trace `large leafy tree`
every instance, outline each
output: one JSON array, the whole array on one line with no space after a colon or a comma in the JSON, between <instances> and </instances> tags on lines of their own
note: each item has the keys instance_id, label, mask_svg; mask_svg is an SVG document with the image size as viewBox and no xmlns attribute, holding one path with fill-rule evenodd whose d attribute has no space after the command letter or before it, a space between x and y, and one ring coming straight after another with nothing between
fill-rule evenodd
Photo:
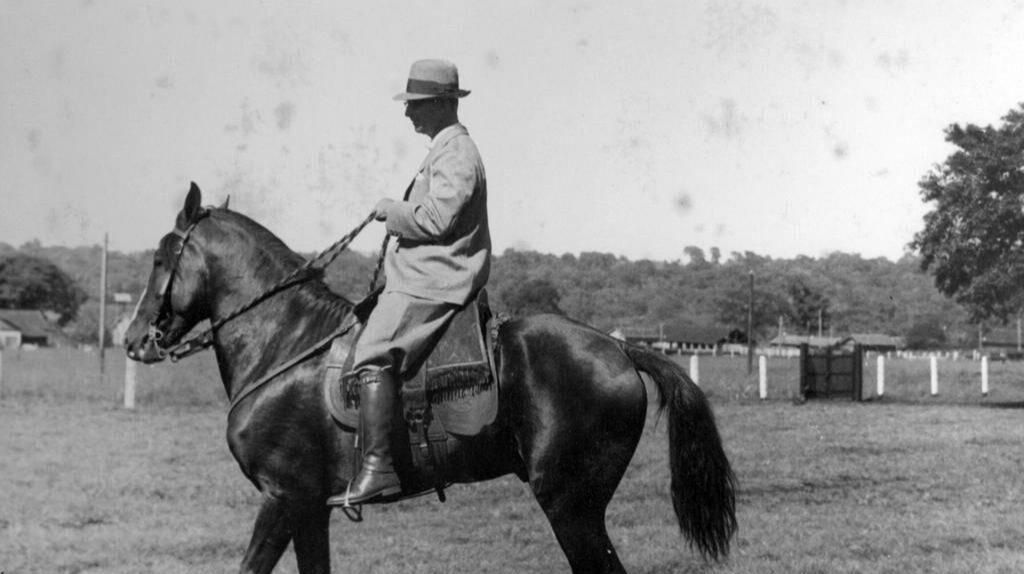
<instances>
[{"instance_id":1,"label":"large leafy tree","mask_svg":"<svg viewBox=\"0 0 1024 574\"><path fill-rule=\"evenodd\" d=\"M922 268L931 272L940 291L955 298L969 309L974 319L993 317L1005 318L1024 309L1024 104L1003 117L1001 126L952 125L946 129L946 140L957 148L942 164L934 167L919 183L921 197L933 207L925 216L925 228L915 235L911 246L920 252Z\"/></svg>"},{"instance_id":2,"label":"large leafy tree","mask_svg":"<svg viewBox=\"0 0 1024 574\"><path fill-rule=\"evenodd\" d=\"M561 315L562 311L559 307L560 296L556 287L548 281L543 279L530 279L523 283L507 287L502 293L502 298L508 306L511 314L517 317L541 313L557 313Z\"/></svg>"},{"instance_id":3,"label":"large leafy tree","mask_svg":"<svg viewBox=\"0 0 1024 574\"><path fill-rule=\"evenodd\" d=\"M829 308L829 301L821 289L814 285L810 277L801 274L791 277L787 289L790 305L791 319L797 326L802 327L812 333L821 320L822 326L828 326L830 317Z\"/></svg>"},{"instance_id":4,"label":"large leafy tree","mask_svg":"<svg viewBox=\"0 0 1024 574\"><path fill-rule=\"evenodd\" d=\"M75 318L80 304L87 299L86 293L76 284L74 280L58 267L46 259L24 254L15 254L0 257L0 308L15 309L35 309L57 312L60 316L59 322L62 326Z\"/></svg>"},{"instance_id":5,"label":"large leafy tree","mask_svg":"<svg viewBox=\"0 0 1024 574\"><path fill-rule=\"evenodd\" d=\"M906 332L905 339L907 346L912 349L935 349L946 345L948 341L947 335L943 325L943 317L936 315L928 315L923 317L913 324Z\"/></svg>"},{"instance_id":6,"label":"large leafy tree","mask_svg":"<svg viewBox=\"0 0 1024 574\"><path fill-rule=\"evenodd\" d=\"M787 323L791 325L792 307L788 298L782 277L775 274L767 265L755 271L755 286L753 291L752 324L754 339L767 341L776 335L779 318L784 318ZM716 317L720 324L739 328L746 330L749 309L751 300L748 274L739 265L731 265L725 270L730 279L722 284L715 301Z\"/></svg>"}]
</instances>

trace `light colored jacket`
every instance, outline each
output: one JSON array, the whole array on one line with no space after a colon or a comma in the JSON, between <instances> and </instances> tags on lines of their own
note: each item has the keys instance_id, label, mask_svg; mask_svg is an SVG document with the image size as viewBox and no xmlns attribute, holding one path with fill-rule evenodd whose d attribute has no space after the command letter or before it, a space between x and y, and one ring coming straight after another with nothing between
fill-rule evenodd
<instances>
[{"instance_id":1,"label":"light colored jacket","mask_svg":"<svg viewBox=\"0 0 1024 574\"><path fill-rule=\"evenodd\" d=\"M423 298L463 305L489 279L491 244L488 224L486 175L480 155L466 128L460 124L453 124L438 134L411 185L405 201L391 203L387 211L386 226L388 233L397 236L396 246L387 253L385 263L386 291L397 291Z\"/></svg>"}]
</instances>

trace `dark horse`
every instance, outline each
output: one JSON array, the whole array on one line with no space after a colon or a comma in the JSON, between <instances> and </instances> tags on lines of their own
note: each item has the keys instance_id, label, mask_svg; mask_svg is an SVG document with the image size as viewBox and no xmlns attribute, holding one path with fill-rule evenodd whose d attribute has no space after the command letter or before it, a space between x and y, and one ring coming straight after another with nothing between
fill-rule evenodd
<instances>
[{"instance_id":1,"label":"dark horse","mask_svg":"<svg viewBox=\"0 0 1024 574\"><path fill-rule=\"evenodd\" d=\"M591 328L556 315L540 315L504 323L496 341L500 404L497 419L476 438L473 466L459 470L457 482L476 482L512 473L529 483L575 573L624 572L605 527L605 511L634 453L646 420L647 394L639 372L648 373L658 392L660 410L668 409L671 498L682 533L705 558L724 558L737 527L734 509L735 478L722 447L714 416L703 393L679 366L656 353L625 344ZM326 353L318 353L286 369L253 391L247 388L331 333L351 317L353 305L316 279L285 287L262 302L218 326L211 340L228 397L244 396L229 413L227 437L231 451L247 478L258 488L264 498L240 572L270 573L291 541L302 573L326 573L330 571L328 495L342 491L351 475L354 436L331 418L322 390ZM204 318L216 323L304 266L305 260L259 224L225 208L201 207L200 190L193 184L172 232L161 238L147 286L126 335L127 354L134 360L156 361Z\"/></svg>"}]
</instances>

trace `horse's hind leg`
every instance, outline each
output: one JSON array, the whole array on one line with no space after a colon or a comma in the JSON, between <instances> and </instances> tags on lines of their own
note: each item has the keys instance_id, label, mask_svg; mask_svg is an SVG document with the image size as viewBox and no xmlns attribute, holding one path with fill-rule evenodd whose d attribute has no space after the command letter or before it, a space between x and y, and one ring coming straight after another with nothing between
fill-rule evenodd
<instances>
[{"instance_id":1,"label":"horse's hind leg","mask_svg":"<svg viewBox=\"0 0 1024 574\"><path fill-rule=\"evenodd\" d=\"M504 402L532 491L544 511L574 573L621 573L625 571L609 538L605 524L605 511L633 456L643 430L647 405L645 388L635 368L612 338L553 315L511 323L499 336Z\"/></svg>"},{"instance_id":2,"label":"horse's hind leg","mask_svg":"<svg viewBox=\"0 0 1024 574\"><path fill-rule=\"evenodd\" d=\"M542 504L560 545L570 564L574 573L626 573L608 536L604 521L604 514L607 502L601 503L591 500L585 500L588 496L582 493L578 500L563 500L556 503Z\"/></svg>"},{"instance_id":3,"label":"horse's hind leg","mask_svg":"<svg viewBox=\"0 0 1024 574\"><path fill-rule=\"evenodd\" d=\"M240 569L241 574L267 574L272 571L291 540L291 531L289 527L286 505L278 499L267 497L260 508L250 543Z\"/></svg>"},{"instance_id":4,"label":"horse's hind leg","mask_svg":"<svg viewBox=\"0 0 1024 574\"><path fill-rule=\"evenodd\" d=\"M637 440L632 436L620 436L614 441L589 442L586 447L576 446L576 452L549 453L550 465L541 464L534 467L530 482L531 488L550 522L557 539L571 566L574 573L625 573L624 569L608 535L605 522L606 509L631 459ZM578 440L575 445L581 445L586 441Z\"/></svg>"}]
</instances>

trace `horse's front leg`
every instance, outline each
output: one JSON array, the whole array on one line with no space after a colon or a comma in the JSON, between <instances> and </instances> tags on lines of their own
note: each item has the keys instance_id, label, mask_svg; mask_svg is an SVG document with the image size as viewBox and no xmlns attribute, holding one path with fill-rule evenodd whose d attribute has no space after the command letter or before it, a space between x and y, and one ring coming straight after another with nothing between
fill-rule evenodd
<instances>
[{"instance_id":1,"label":"horse's front leg","mask_svg":"<svg viewBox=\"0 0 1024 574\"><path fill-rule=\"evenodd\" d=\"M292 533L299 574L330 574L329 524L331 508L324 504L325 496L304 504L295 504L290 507L289 512L291 517Z\"/></svg>"},{"instance_id":2,"label":"horse's front leg","mask_svg":"<svg viewBox=\"0 0 1024 574\"><path fill-rule=\"evenodd\" d=\"M264 500L257 518L250 543L240 569L240 574L268 574L273 570L292 538L292 534L289 522L288 508L285 502L268 496Z\"/></svg>"}]
</instances>

